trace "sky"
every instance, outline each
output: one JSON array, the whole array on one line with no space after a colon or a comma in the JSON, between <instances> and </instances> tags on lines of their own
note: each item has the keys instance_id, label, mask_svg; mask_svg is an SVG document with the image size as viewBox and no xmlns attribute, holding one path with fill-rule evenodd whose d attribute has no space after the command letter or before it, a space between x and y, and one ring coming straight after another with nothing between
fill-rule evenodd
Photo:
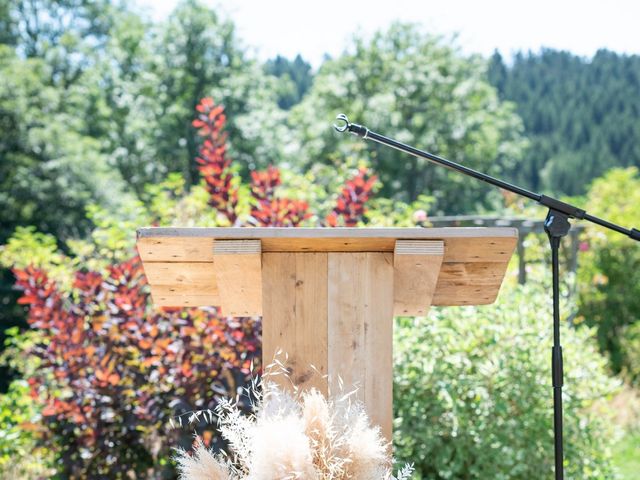
<instances>
[{"instance_id":1,"label":"sky","mask_svg":"<svg viewBox=\"0 0 640 480\"><path fill-rule=\"evenodd\" d=\"M465 53L479 53L487 56L497 49L507 60L517 50L539 50L544 47L568 50L582 56L592 56L600 47L624 53L640 53L640 0L610 0L606 1L584 0L538 0L534 1L502 0L386 0L325 0L321 1L285 0L203 0L208 4L218 9L233 20L244 43L260 59L265 60L279 54L291 59L299 53L315 67L319 66L325 54L337 56L348 46L350 37L357 32L366 35L385 27L395 20L417 22L426 31L451 37L455 35L459 46ZM139 7L155 20L166 19L178 0L135 0Z\"/></svg>"}]
</instances>

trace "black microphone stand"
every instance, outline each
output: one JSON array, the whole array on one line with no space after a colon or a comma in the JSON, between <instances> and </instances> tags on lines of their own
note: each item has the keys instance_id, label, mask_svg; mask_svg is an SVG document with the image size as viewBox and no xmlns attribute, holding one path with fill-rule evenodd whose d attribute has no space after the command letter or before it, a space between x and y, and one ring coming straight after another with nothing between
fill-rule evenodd
<instances>
[{"instance_id":1,"label":"black microphone stand","mask_svg":"<svg viewBox=\"0 0 640 480\"><path fill-rule=\"evenodd\" d=\"M564 480L563 453L563 420L562 407L563 361L560 337L559 250L562 238L568 234L571 227L569 219L586 220L609 229L628 236L636 241L640 241L640 231L634 228L628 229L591 215L579 208L551 197L533 192L435 155L415 148L379 134L361 125L350 123L345 114L339 114L336 119L339 123L333 126L339 132L350 132L366 140L371 140L417 157L422 158L532 200L549 209L545 221L545 230L550 242L552 257L553 313L552 379L554 402L554 435L555 457L555 480Z\"/></svg>"}]
</instances>

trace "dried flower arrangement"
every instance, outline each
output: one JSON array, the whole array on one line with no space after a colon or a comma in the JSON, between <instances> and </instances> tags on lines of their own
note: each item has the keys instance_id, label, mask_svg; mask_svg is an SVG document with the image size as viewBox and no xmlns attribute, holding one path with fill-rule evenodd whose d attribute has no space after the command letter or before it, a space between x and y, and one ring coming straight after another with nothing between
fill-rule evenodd
<instances>
[{"instance_id":1,"label":"dried flower arrangement","mask_svg":"<svg viewBox=\"0 0 640 480\"><path fill-rule=\"evenodd\" d=\"M248 416L241 412L234 401L222 401L215 412L199 412L191 416L216 417L221 434L229 444L229 453L214 454L197 438L193 454L180 450L176 458L181 480L408 480L414 468L406 464L395 477L392 473L393 460L390 453L390 446L381 435L379 428L371 425L362 404L355 400L354 392L330 395L328 400L315 389L301 392L294 388L291 392L281 388L271 378L284 373L271 367L258 386L256 381L248 392L256 398L253 413Z\"/></svg>"}]
</instances>

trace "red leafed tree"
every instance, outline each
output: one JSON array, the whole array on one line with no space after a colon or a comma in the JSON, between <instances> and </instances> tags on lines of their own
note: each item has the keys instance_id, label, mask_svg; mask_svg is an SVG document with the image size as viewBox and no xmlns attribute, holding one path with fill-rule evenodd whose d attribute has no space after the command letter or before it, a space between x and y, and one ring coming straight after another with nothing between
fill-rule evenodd
<instances>
[{"instance_id":1,"label":"red leafed tree","mask_svg":"<svg viewBox=\"0 0 640 480\"><path fill-rule=\"evenodd\" d=\"M221 317L215 308L154 310L140 260L135 256L128 261L112 265L103 273L81 269L74 273L71 291L63 290L45 271L36 268L14 269L18 288L24 292L19 302L28 308L28 322L37 335L37 341L28 343L26 354L34 356L40 365L29 381L33 397L42 400L45 435L56 445L60 478L133 478L142 471L151 472L144 478L163 478L169 465L158 460L167 458L181 439L189 443L190 431L168 428L169 419L186 411L213 409L222 395L233 395L247 382L251 363L260 361L260 319ZM205 97L197 107L197 117L193 123L203 140L197 161L209 195L209 205L234 225L242 224L238 200L240 180L227 153L224 109ZM294 227L313 217L306 202L278 195L281 179L279 170L273 166L263 171L251 173L252 206L246 221L249 225ZM376 178L362 168L343 188L325 224L353 226L361 221Z\"/></svg>"},{"instance_id":2,"label":"red leafed tree","mask_svg":"<svg viewBox=\"0 0 640 480\"><path fill-rule=\"evenodd\" d=\"M211 196L210 205L215 208L233 224L238 224L238 189L233 183L233 173L230 159L227 155L225 127L226 119L223 107L215 104L212 98L202 98L197 107L198 114L193 123L203 141L197 161L208 191ZM249 223L258 226L296 227L312 216L307 202L279 196L276 191L281 184L280 172L275 166L269 166L265 171L251 171L251 192L253 200ZM342 226L354 227L363 219L366 212L366 204L372 193L378 178L362 166L355 175L345 183L336 201L335 207L325 218L324 225L331 227Z\"/></svg>"},{"instance_id":3,"label":"red leafed tree","mask_svg":"<svg viewBox=\"0 0 640 480\"><path fill-rule=\"evenodd\" d=\"M280 173L278 169L270 165L266 171L255 171L251 173L251 191L255 203L251 211L251 215L255 223L259 226L294 227L299 225L302 221L312 216L308 209L308 202L276 197L276 188L281 184Z\"/></svg>"},{"instance_id":4,"label":"red leafed tree","mask_svg":"<svg viewBox=\"0 0 640 480\"><path fill-rule=\"evenodd\" d=\"M329 213L325 219L326 225L332 227L343 225L349 227L355 227L363 217L366 212L366 203L372 194L372 190L377 180L377 176L369 174L366 168L361 167L353 178L347 181L342 190L337 200L333 211Z\"/></svg>"},{"instance_id":5,"label":"red leafed tree","mask_svg":"<svg viewBox=\"0 0 640 480\"><path fill-rule=\"evenodd\" d=\"M212 99L208 97L202 99L196 108L198 113L197 118L193 120L192 125L198 129L198 133L203 139L196 162L199 164L198 168L204 179L210 198L208 204L228 219L232 225L237 221L236 209L238 202L238 190L233 184L234 175L231 166L231 160L227 154L227 135L224 131L226 120L223 107L215 105Z\"/></svg>"}]
</instances>

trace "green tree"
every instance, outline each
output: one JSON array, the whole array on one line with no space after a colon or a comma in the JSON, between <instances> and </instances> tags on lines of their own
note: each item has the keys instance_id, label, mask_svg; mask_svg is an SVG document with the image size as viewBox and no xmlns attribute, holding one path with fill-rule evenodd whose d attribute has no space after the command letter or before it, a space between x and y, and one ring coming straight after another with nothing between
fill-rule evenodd
<instances>
[{"instance_id":1,"label":"green tree","mask_svg":"<svg viewBox=\"0 0 640 480\"><path fill-rule=\"evenodd\" d=\"M15 24L11 16L11 0L0 0L0 44L12 45L15 44L16 39Z\"/></svg>"},{"instance_id":2,"label":"green tree","mask_svg":"<svg viewBox=\"0 0 640 480\"><path fill-rule=\"evenodd\" d=\"M86 235L93 225L85 213L89 205L99 205L117 216L125 204L144 196L145 184L161 182L172 172L180 172L187 181L187 189L198 179L193 157L197 154L195 135L191 125L193 108L202 95L226 99L227 112L231 115L229 130L234 141L229 150L244 174L253 167L276 163L283 154L283 113L278 109L274 77L267 76L256 62L247 59L231 23L197 1L183 1L167 21L152 25L123 4L107 1L21 1L0 4L0 37L7 43L0 45L0 244L18 226L32 225L63 240ZM0 303L12 305L11 278L5 271ZM17 319L22 316L4 309L1 315Z\"/></svg>"},{"instance_id":3,"label":"green tree","mask_svg":"<svg viewBox=\"0 0 640 480\"><path fill-rule=\"evenodd\" d=\"M529 188L558 195L577 195L585 192L592 180L614 167L640 166L640 110L638 106L640 87L640 56L619 54L601 49L591 58L583 58L567 52L545 49L538 53L517 54L508 68L499 55L495 53L490 62L489 79L498 90L502 99L515 102L531 143L523 158L509 174L513 180Z\"/></svg>"},{"instance_id":4,"label":"green tree","mask_svg":"<svg viewBox=\"0 0 640 480\"><path fill-rule=\"evenodd\" d=\"M313 76L311 70L311 65L307 62L298 54L293 61L279 55L272 59L267 61L265 65L265 70L267 74L272 75L280 79L278 86L278 105L283 109L287 110L298 103L309 89L313 81Z\"/></svg>"},{"instance_id":5,"label":"green tree","mask_svg":"<svg viewBox=\"0 0 640 480\"><path fill-rule=\"evenodd\" d=\"M503 92L507 76L507 69L499 52L496 49L493 54L490 58L487 70L487 75L488 79L492 85L494 85L499 92Z\"/></svg>"},{"instance_id":6,"label":"green tree","mask_svg":"<svg viewBox=\"0 0 640 480\"><path fill-rule=\"evenodd\" d=\"M232 140L231 151L245 175L248 169L278 162L283 146L283 114L277 106L276 79L266 75L255 61L248 58L231 22L197 0L187 0L180 3L165 22L149 24L130 11L118 12L101 60L96 66L92 81L103 94L95 99L92 115L100 129L99 136L106 141L106 150L119 170L139 195L147 183L161 181L168 173L178 172L186 179L188 187L197 182L198 174L192 158L197 154L197 143L191 126L192 112L201 97L210 96L216 99L224 98L230 120L228 130Z\"/></svg>"},{"instance_id":7,"label":"green tree","mask_svg":"<svg viewBox=\"0 0 640 480\"><path fill-rule=\"evenodd\" d=\"M13 204L0 214L13 217L1 223L9 232L17 225L34 224L41 230L65 237L83 235L89 228L83 211L90 202L118 208L117 199L126 191L140 196L148 183L162 181L169 172L179 172L186 178L188 187L198 180L197 171L192 160L197 153L197 144L191 125L193 109L201 97L225 98L225 107L230 117L229 132L234 141L230 151L245 174L249 168L275 163L282 157L283 114L277 106L276 79L263 73L261 66L246 57L232 23L198 1L190 0L181 3L166 22L151 24L124 6L105 2L77 2L18 2L7 8L9 23L16 32L16 45L4 45L0 53L0 76L7 79L0 87L0 122L6 129L0 144L5 188L1 200ZM82 166L69 164L69 157L84 158ZM41 195L46 201L28 198ZM108 177L108 189L101 179Z\"/></svg>"},{"instance_id":8,"label":"green tree","mask_svg":"<svg viewBox=\"0 0 640 480\"><path fill-rule=\"evenodd\" d=\"M104 138L99 138L94 124L86 120L91 117L91 108L101 91L99 82L88 82L108 38L114 10L108 1L0 1L0 150L0 243L4 243L13 229L20 225L34 225L39 229L66 238L85 234L91 226L84 213L88 203L95 203L117 210L126 198L126 183L104 150ZM21 323L22 313L13 307L16 293L10 290L13 280L8 272L2 271L0 279L0 321L3 329Z\"/></svg>"},{"instance_id":9,"label":"green tree","mask_svg":"<svg viewBox=\"0 0 640 480\"><path fill-rule=\"evenodd\" d=\"M350 153L368 154L383 183L383 195L411 202L423 193L435 196L435 213L469 213L486 208L498 201L499 194L477 183L421 160L372 143L363 144L345 136L338 136L330 126L337 113L345 112L353 122L365 124L372 129L486 172L499 174L518 158L522 144L520 123L511 105L499 101L495 89L486 82L486 62L478 56L466 57L442 38L423 34L415 25L395 24L385 31L378 32L370 39L354 38L350 49L338 59L326 61L321 67L308 94L292 111L291 127L299 135L301 147L296 162L306 166L318 161L325 161L338 152L343 156Z\"/></svg>"},{"instance_id":10,"label":"green tree","mask_svg":"<svg viewBox=\"0 0 640 480\"><path fill-rule=\"evenodd\" d=\"M126 184L118 172L109 163L107 156L101 152L99 140L85 134L85 119L72 110L80 106L83 88L73 86L63 90L51 84L52 70L46 62L38 58L22 59L5 46L0 46L0 76L4 80L0 85L0 122L7 127L0 141L1 172L0 215L3 230L0 234L3 241L15 226L29 224L62 237L79 236L88 228L84 210L89 203L97 203L116 210L125 195Z\"/></svg>"}]
</instances>

